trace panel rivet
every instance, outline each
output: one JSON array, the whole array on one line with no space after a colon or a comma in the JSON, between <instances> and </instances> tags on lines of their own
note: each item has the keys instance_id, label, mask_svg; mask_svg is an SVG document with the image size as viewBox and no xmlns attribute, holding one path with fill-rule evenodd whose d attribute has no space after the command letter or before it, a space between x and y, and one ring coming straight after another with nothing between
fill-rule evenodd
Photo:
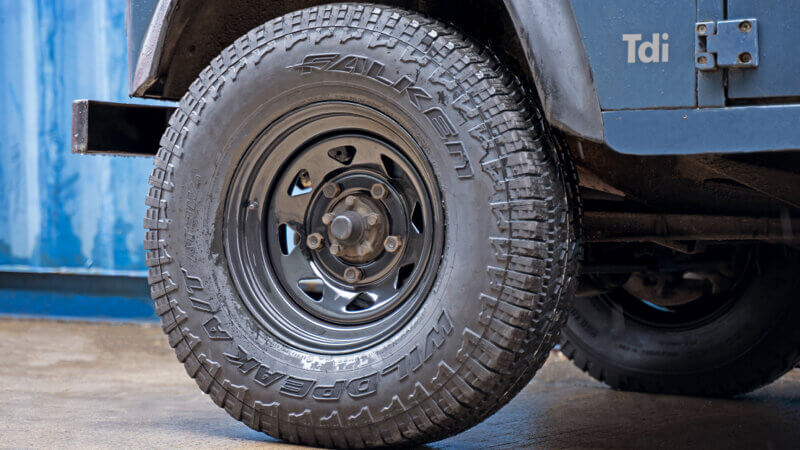
<instances>
[{"instance_id":1,"label":"panel rivet","mask_svg":"<svg viewBox=\"0 0 800 450\"><path fill-rule=\"evenodd\" d=\"M696 28L697 33L702 34L706 33L707 29L707 26L704 24L698 24Z\"/></svg>"},{"instance_id":2,"label":"panel rivet","mask_svg":"<svg viewBox=\"0 0 800 450\"><path fill-rule=\"evenodd\" d=\"M751 62L752 58L751 54L747 52L743 52L738 55L738 61L741 63L746 64Z\"/></svg>"},{"instance_id":3,"label":"panel rivet","mask_svg":"<svg viewBox=\"0 0 800 450\"><path fill-rule=\"evenodd\" d=\"M749 32L752 28L751 22L747 21L743 21L741 22L740 22L738 27L741 32L745 33Z\"/></svg>"}]
</instances>

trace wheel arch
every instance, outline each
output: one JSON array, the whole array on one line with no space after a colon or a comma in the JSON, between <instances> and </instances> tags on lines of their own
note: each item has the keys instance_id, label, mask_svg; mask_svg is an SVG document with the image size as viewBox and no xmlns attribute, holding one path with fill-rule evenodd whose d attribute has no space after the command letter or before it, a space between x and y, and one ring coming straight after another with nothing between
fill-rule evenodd
<instances>
[{"instance_id":1,"label":"wheel arch","mask_svg":"<svg viewBox=\"0 0 800 450\"><path fill-rule=\"evenodd\" d=\"M523 79L523 83L537 92L547 119L553 125L575 136L595 141L603 141L602 118L588 60L569 1L537 2L529 0L444 0L433 2L421 0L383 0L382 3L416 11L455 25L466 34L488 44L501 60ZM330 3L325 0L268 1L262 0L231 0L224 2L207 2L199 0L158 0L131 73L131 96L178 100L203 67L238 37L260 24L298 9Z\"/></svg>"}]
</instances>

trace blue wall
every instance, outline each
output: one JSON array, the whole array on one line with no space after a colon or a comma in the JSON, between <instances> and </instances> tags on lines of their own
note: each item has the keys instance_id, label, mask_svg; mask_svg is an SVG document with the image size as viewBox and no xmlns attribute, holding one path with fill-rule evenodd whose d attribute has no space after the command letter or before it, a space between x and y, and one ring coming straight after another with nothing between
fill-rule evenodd
<instances>
[{"instance_id":1,"label":"blue wall","mask_svg":"<svg viewBox=\"0 0 800 450\"><path fill-rule=\"evenodd\" d=\"M76 306L65 308L59 302L59 281L55 280L45 303L36 300L43 292L27 293L13 282L3 280L13 278L15 273L78 274L101 277L141 278L145 275L142 222L147 178L152 164L150 159L74 155L70 153L71 101L81 98L127 102L127 64L125 29L125 2L121 0L0 0L0 290L0 311L22 314L48 313L47 304L57 304L58 315L92 316L92 307L81 306L80 295L70 294ZM104 294L115 307L102 316L136 317L153 314L148 310L129 311L124 298L141 303L147 291L143 281L141 291Z\"/></svg>"}]
</instances>

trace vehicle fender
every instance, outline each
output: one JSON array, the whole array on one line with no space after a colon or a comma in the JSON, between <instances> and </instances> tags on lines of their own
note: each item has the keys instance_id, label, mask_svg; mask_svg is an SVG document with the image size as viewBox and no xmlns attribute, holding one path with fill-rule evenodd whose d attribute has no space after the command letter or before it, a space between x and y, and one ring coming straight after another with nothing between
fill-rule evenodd
<instances>
[{"instance_id":1,"label":"vehicle fender","mask_svg":"<svg viewBox=\"0 0 800 450\"><path fill-rule=\"evenodd\" d=\"M569 0L504 0L519 37L534 79L546 118L550 124L578 137L602 143L604 135L602 115L587 54Z\"/></svg>"},{"instance_id":2,"label":"vehicle fender","mask_svg":"<svg viewBox=\"0 0 800 450\"><path fill-rule=\"evenodd\" d=\"M503 0L525 54L546 118L550 124L572 135L589 140L602 142L604 134L602 115L586 51L569 0ZM143 40L131 79L131 97L145 97L159 78L160 73L163 69L161 59L165 50L165 45L179 33L182 26L174 23L179 0L159 0L156 4Z\"/></svg>"}]
</instances>

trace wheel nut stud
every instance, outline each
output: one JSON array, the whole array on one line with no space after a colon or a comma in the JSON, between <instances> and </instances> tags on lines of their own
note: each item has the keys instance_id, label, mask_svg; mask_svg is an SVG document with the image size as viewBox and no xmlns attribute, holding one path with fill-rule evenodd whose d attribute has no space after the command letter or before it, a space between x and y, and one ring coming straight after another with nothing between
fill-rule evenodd
<instances>
[{"instance_id":1,"label":"wheel nut stud","mask_svg":"<svg viewBox=\"0 0 800 450\"><path fill-rule=\"evenodd\" d=\"M329 250L331 254L335 256L341 253L341 246L337 244L334 244L330 246Z\"/></svg>"},{"instance_id":2,"label":"wheel nut stud","mask_svg":"<svg viewBox=\"0 0 800 450\"><path fill-rule=\"evenodd\" d=\"M400 249L402 245L402 241L400 237L396 236L388 236L384 241L384 247L387 252L391 253L395 253Z\"/></svg>"},{"instance_id":3,"label":"wheel nut stud","mask_svg":"<svg viewBox=\"0 0 800 450\"><path fill-rule=\"evenodd\" d=\"M325 197L330 199L335 197L341 192L341 187L336 183L329 183L323 186L323 194Z\"/></svg>"},{"instance_id":4,"label":"wheel nut stud","mask_svg":"<svg viewBox=\"0 0 800 450\"><path fill-rule=\"evenodd\" d=\"M354 283L358 282L361 278L362 274L360 270L354 267L348 267L344 272L344 276L345 280L349 283Z\"/></svg>"},{"instance_id":5,"label":"wheel nut stud","mask_svg":"<svg viewBox=\"0 0 800 450\"><path fill-rule=\"evenodd\" d=\"M345 201L345 205L349 207L352 207L355 203L356 199L353 195L346 197Z\"/></svg>"},{"instance_id":6,"label":"wheel nut stud","mask_svg":"<svg viewBox=\"0 0 800 450\"><path fill-rule=\"evenodd\" d=\"M322 221L324 225L328 225L332 222L335 217L335 214L331 213L327 213L323 215L322 220Z\"/></svg>"},{"instance_id":7,"label":"wheel nut stud","mask_svg":"<svg viewBox=\"0 0 800 450\"><path fill-rule=\"evenodd\" d=\"M378 223L379 219L379 215L374 213L373 213L368 216L367 217L367 223L370 227L374 226Z\"/></svg>"},{"instance_id":8,"label":"wheel nut stud","mask_svg":"<svg viewBox=\"0 0 800 450\"><path fill-rule=\"evenodd\" d=\"M313 233L308 236L306 242L308 247L313 250L319 250L323 245L323 236L319 233Z\"/></svg>"},{"instance_id":9,"label":"wheel nut stud","mask_svg":"<svg viewBox=\"0 0 800 450\"><path fill-rule=\"evenodd\" d=\"M377 200L380 200L386 197L387 193L386 187L379 183L375 183L377 184L373 184L370 190L370 193L373 198Z\"/></svg>"}]
</instances>

